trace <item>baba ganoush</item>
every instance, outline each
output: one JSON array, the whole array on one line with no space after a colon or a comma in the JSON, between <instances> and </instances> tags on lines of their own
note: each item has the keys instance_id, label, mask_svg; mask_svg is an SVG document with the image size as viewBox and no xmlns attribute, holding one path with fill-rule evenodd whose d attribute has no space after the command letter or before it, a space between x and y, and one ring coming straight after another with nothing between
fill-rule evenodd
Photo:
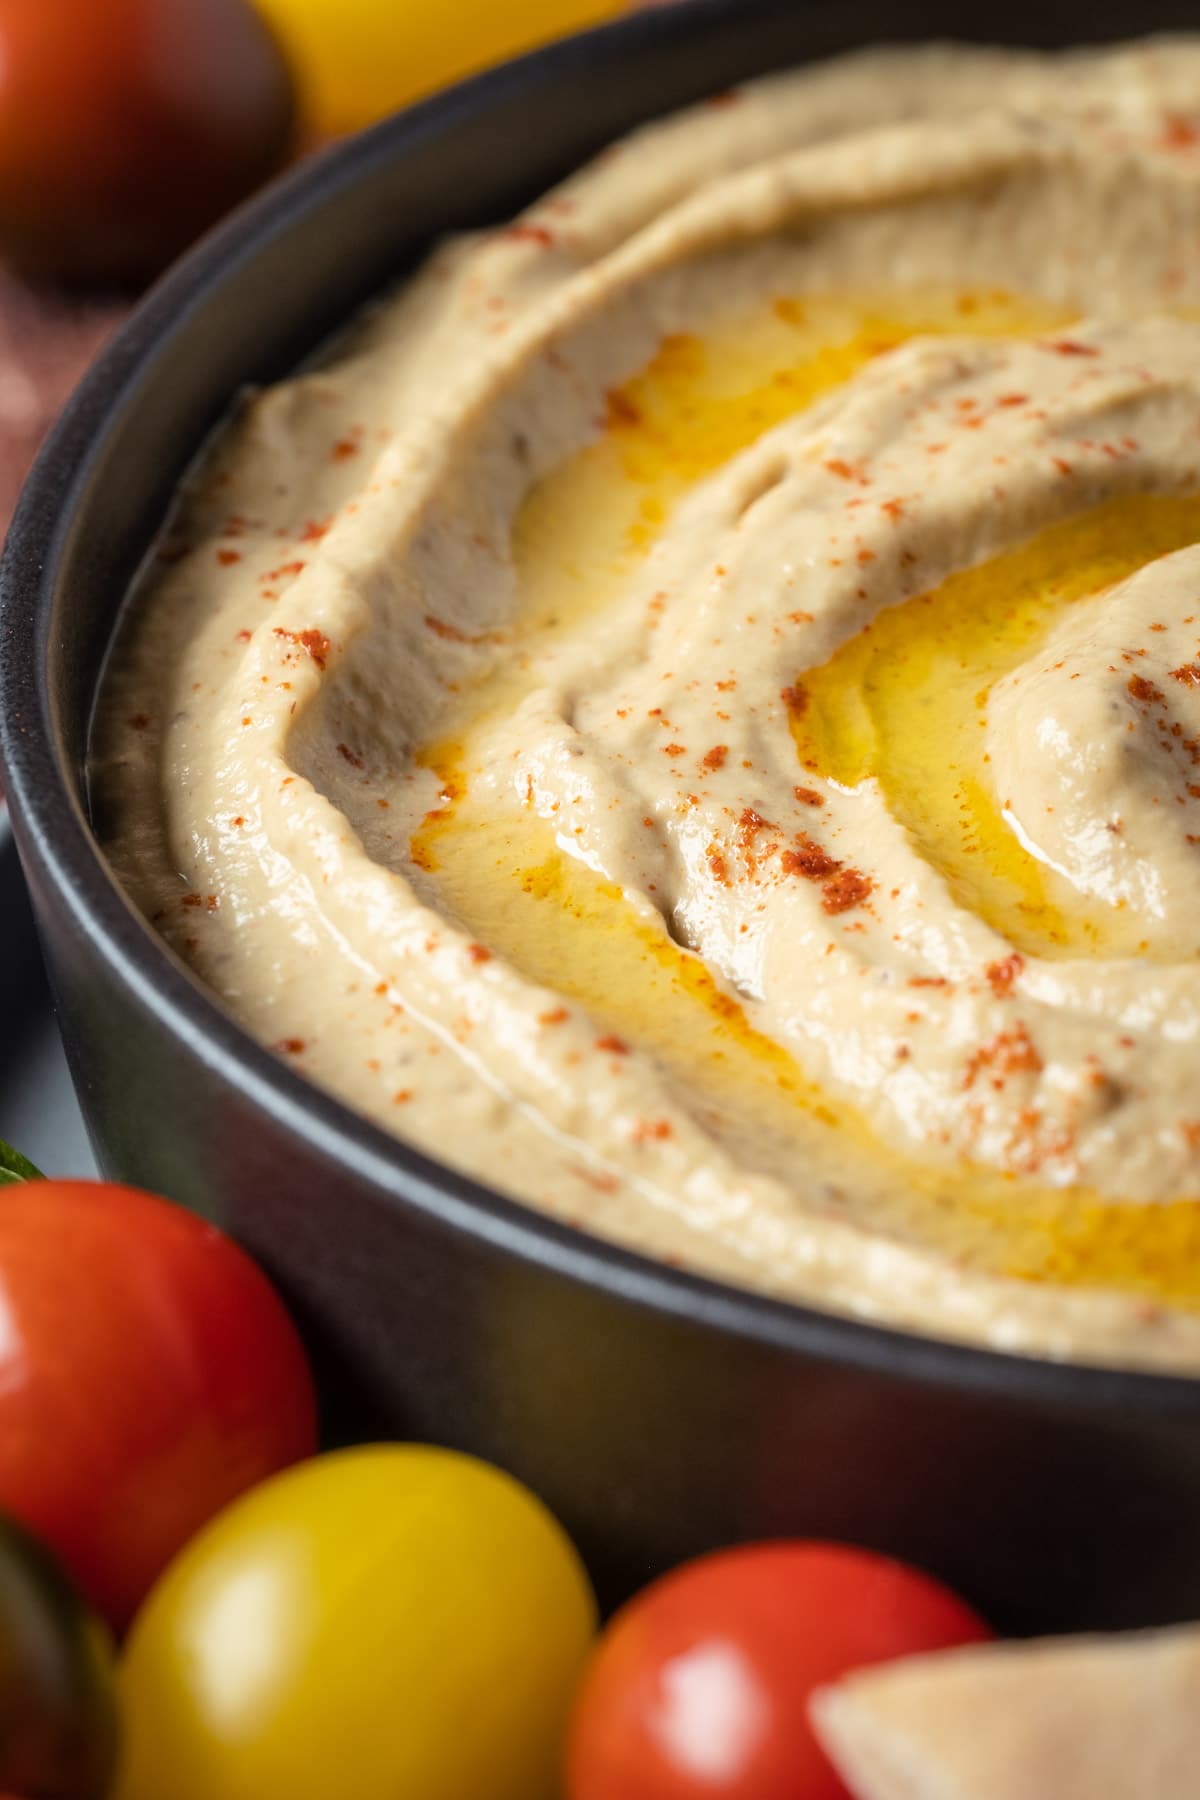
<instances>
[{"instance_id":1,"label":"baba ganoush","mask_svg":"<svg viewBox=\"0 0 1200 1800\"><path fill-rule=\"evenodd\" d=\"M502 228L448 242L306 373L246 401L192 474L132 600L101 698L91 774L95 819L120 880L169 943L248 1029L296 1067L414 1146L559 1219L707 1273L878 1321L1042 1355L1196 1371L1200 1358L1200 38L1057 56L949 46L867 52L764 80L639 131Z\"/></svg>"}]
</instances>

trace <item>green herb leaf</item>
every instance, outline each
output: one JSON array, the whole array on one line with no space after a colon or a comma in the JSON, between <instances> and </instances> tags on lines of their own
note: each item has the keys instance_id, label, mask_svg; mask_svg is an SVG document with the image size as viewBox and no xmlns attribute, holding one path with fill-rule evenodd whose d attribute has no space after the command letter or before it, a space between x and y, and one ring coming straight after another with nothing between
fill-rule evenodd
<instances>
[{"instance_id":1,"label":"green herb leaf","mask_svg":"<svg viewBox=\"0 0 1200 1800\"><path fill-rule=\"evenodd\" d=\"M42 1179L41 1171L19 1152L0 1138L0 1187L17 1182Z\"/></svg>"}]
</instances>

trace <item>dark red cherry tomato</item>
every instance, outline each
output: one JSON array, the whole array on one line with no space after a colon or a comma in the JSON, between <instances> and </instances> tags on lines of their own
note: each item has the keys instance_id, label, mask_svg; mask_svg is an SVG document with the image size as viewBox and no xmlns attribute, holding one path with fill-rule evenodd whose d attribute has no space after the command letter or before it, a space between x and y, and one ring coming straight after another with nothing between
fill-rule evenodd
<instances>
[{"instance_id":1,"label":"dark red cherry tomato","mask_svg":"<svg viewBox=\"0 0 1200 1800\"><path fill-rule=\"evenodd\" d=\"M0 253L32 273L136 281L153 273L279 165L292 141L293 113L291 78L273 36L246 0L0 0Z\"/></svg>"},{"instance_id":2,"label":"dark red cherry tomato","mask_svg":"<svg viewBox=\"0 0 1200 1800\"><path fill-rule=\"evenodd\" d=\"M107 1794L116 1759L118 1731L111 1639L98 1619L90 1613L54 1558L12 1521L0 1516L0 1791L6 1800L100 1800Z\"/></svg>"}]
</instances>

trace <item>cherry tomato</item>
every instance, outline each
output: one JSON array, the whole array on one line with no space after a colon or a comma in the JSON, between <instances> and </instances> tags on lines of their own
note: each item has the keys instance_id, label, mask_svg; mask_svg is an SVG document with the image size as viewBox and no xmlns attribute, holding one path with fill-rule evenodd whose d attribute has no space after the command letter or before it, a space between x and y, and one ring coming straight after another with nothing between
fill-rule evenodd
<instances>
[{"instance_id":1,"label":"cherry tomato","mask_svg":"<svg viewBox=\"0 0 1200 1800\"><path fill-rule=\"evenodd\" d=\"M116 1758L117 1718L111 1642L102 1624L89 1612L52 1555L11 1521L0 1516L0 1786L5 1796L27 1795L38 1800L99 1800L107 1793Z\"/></svg>"},{"instance_id":2,"label":"cherry tomato","mask_svg":"<svg viewBox=\"0 0 1200 1800\"><path fill-rule=\"evenodd\" d=\"M121 1674L127 1736L118 1800L437 1800L549 1800L556 1794L565 1718L595 1630L594 1600L577 1554L545 1507L510 1477L471 1458L419 1446L377 1446L324 1456L278 1477L238 1501L186 1548L157 1585L135 1623Z\"/></svg>"},{"instance_id":3,"label":"cherry tomato","mask_svg":"<svg viewBox=\"0 0 1200 1800\"><path fill-rule=\"evenodd\" d=\"M625 0L393 0L385 6L378 0L257 0L261 10L276 29L296 68L306 110L315 128L332 133L357 128L455 79L562 35L605 20L624 10Z\"/></svg>"},{"instance_id":4,"label":"cherry tomato","mask_svg":"<svg viewBox=\"0 0 1200 1800\"><path fill-rule=\"evenodd\" d=\"M274 39L246 0L0 0L0 246L10 258L38 273L135 280L153 272L279 165L291 142L293 117L290 75Z\"/></svg>"},{"instance_id":5,"label":"cherry tomato","mask_svg":"<svg viewBox=\"0 0 1200 1800\"><path fill-rule=\"evenodd\" d=\"M805 1800L850 1800L807 1721L807 1700L814 1688L857 1666L991 1637L985 1622L938 1581L880 1555L839 1545L797 1540L724 1551L688 1564L639 1594L613 1620L601 1641L573 1714L568 1753L568 1800Z\"/></svg>"},{"instance_id":6,"label":"cherry tomato","mask_svg":"<svg viewBox=\"0 0 1200 1800\"><path fill-rule=\"evenodd\" d=\"M268 1281L241 1251L213 1227L180 1208L136 1190L85 1182L32 1182L0 1189L0 1504L55 1549L92 1602L119 1630L174 1551L213 1513L257 1480L311 1453L315 1444L315 1406L311 1378L298 1337Z\"/></svg>"}]
</instances>

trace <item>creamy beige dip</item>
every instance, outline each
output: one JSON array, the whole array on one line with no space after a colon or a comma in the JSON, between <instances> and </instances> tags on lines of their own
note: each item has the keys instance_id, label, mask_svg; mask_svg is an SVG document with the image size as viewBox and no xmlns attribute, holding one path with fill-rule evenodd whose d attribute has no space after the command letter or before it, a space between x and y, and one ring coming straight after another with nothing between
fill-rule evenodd
<instances>
[{"instance_id":1,"label":"creamy beige dip","mask_svg":"<svg viewBox=\"0 0 1200 1800\"><path fill-rule=\"evenodd\" d=\"M315 371L248 400L194 475L138 593L103 696L92 775L97 821L121 881L172 946L260 1040L408 1142L559 1218L699 1269L869 1318L1048 1355L1200 1369L1200 40L1056 57L944 47L868 53L764 81L639 132L502 229L446 244Z\"/></svg>"}]
</instances>

